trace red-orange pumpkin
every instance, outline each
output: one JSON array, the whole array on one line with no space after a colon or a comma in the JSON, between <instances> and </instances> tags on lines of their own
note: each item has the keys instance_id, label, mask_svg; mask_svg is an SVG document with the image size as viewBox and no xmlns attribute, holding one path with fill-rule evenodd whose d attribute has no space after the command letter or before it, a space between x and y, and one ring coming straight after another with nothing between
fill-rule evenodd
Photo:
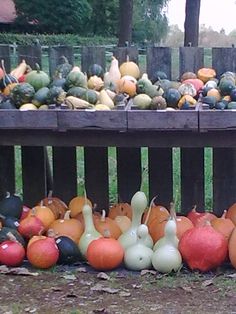
<instances>
[{"instance_id":1,"label":"red-orange pumpkin","mask_svg":"<svg viewBox=\"0 0 236 314\"><path fill-rule=\"evenodd\" d=\"M225 210L223 214L220 218L216 218L212 220L211 219L211 224L214 229L224 235L228 241L231 235L231 234L235 227L234 223L228 218L226 218L227 211Z\"/></svg>"},{"instance_id":2,"label":"red-orange pumpkin","mask_svg":"<svg viewBox=\"0 0 236 314\"><path fill-rule=\"evenodd\" d=\"M48 197L44 198L40 203L45 206L51 209L55 216L55 219L63 218L65 214L65 213L68 209L68 207L61 199L57 197L53 197L52 194L53 193L49 193Z\"/></svg>"},{"instance_id":3,"label":"red-orange pumpkin","mask_svg":"<svg viewBox=\"0 0 236 314\"><path fill-rule=\"evenodd\" d=\"M236 224L236 203L235 203L231 205L227 211L226 216L226 218L232 219L231 220L234 224L235 226Z\"/></svg>"},{"instance_id":4,"label":"red-orange pumpkin","mask_svg":"<svg viewBox=\"0 0 236 314\"><path fill-rule=\"evenodd\" d=\"M236 227L235 227L230 237L228 246L229 248L229 257L230 261L234 268L236 268Z\"/></svg>"},{"instance_id":5,"label":"red-orange pumpkin","mask_svg":"<svg viewBox=\"0 0 236 314\"><path fill-rule=\"evenodd\" d=\"M115 220L112 219L108 217L104 217L106 213L104 209L101 216L94 216L94 224L97 231L101 233L104 237L109 233L109 237L116 239L118 239L122 232Z\"/></svg>"},{"instance_id":6,"label":"red-orange pumpkin","mask_svg":"<svg viewBox=\"0 0 236 314\"><path fill-rule=\"evenodd\" d=\"M28 216L32 216L31 215L35 216L42 221L43 224L45 228L46 231L48 228L52 223L55 219L55 218L54 214L51 209L47 207L40 204L32 208L29 212Z\"/></svg>"},{"instance_id":7,"label":"red-orange pumpkin","mask_svg":"<svg viewBox=\"0 0 236 314\"><path fill-rule=\"evenodd\" d=\"M113 205L109 208L109 210L108 217L112 219L113 219L117 216L126 216L131 219L132 219L132 208L130 204L126 203L117 203Z\"/></svg>"},{"instance_id":8,"label":"red-orange pumpkin","mask_svg":"<svg viewBox=\"0 0 236 314\"><path fill-rule=\"evenodd\" d=\"M97 270L108 271L116 268L121 265L124 255L124 250L119 241L112 238L101 238L94 240L89 244L86 255L88 261L91 266Z\"/></svg>"},{"instance_id":9,"label":"red-orange pumpkin","mask_svg":"<svg viewBox=\"0 0 236 314\"><path fill-rule=\"evenodd\" d=\"M176 218L177 234L176 234L178 238L178 239L182 239L181 238L186 231L194 227L193 222L192 224L191 220L184 216L177 216Z\"/></svg>"},{"instance_id":10,"label":"red-orange pumpkin","mask_svg":"<svg viewBox=\"0 0 236 314\"><path fill-rule=\"evenodd\" d=\"M154 219L159 219L157 220L162 221L168 219L168 218L170 214L169 212L164 206L160 205L155 205L151 207L150 212L149 209L146 210L142 218L142 222L147 224L147 225L149 228L151 224ZM148 213L149 211L149 215ZM147 219L148 217L148 221Z\"/></svg>"},{"instance_id":11,"label":"red-orange pumpkin","mask_svg":"<svg viewBox=\"0 0 236 314\"><path fill-rule=\"evenodd\" d=\"M125 93L132 97L136 95L136 85L133 81L129 80L124 77L123 77L117 81L117 93Z\"/></svg>"}]
</instances>

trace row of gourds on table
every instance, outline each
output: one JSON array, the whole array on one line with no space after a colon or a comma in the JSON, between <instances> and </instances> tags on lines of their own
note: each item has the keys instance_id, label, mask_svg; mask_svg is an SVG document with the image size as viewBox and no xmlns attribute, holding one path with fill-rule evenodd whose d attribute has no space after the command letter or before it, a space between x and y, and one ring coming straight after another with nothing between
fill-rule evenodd
<instances>
[{"instance_id":1,"label":"row of gourds on table","mask_svg":"<svg viewBox=\"0 0 236 314\"><path fill-rule=\"evenodd\" d=\"M188 72L183 73L178 80L173 81L162 71L155 69L150 77L140 69L137 63L130 61L128 56L126 61L119 64L118 60L113 56L107 70L98 64L91 64L86 72L82 72L79 66L72 66L65 56L61 56L60 61L51 77L36 64L33 71L24 60L9 73L6 72L3 59L0 69L0 109L6 109L35 110L40 109L45 110L49 108L98 110L131 109L175 110L184 109L236 109L236 76L235 72L216 73L215 69L207 67L199 68L196 73Z\"/></svg>"},{"instance_id":2,"label":"row of gourds on table","mask_svg":"<svg viewBox=\"0 0 236 314\"><path fill-rule=\"evenodd\" d=\"M7 194L5 198L0 201L0 264L11 266L19 266L26 260L35 268L46 269L58 264L74 264L87 263L93 268L100 271L108 271L121 267L136 271L147 269L154 269L162 273L169 273L173 271L180 271L183 264L190 269L204 272L215 269L225 263L236 269L236 203L223 213L222 217L218 217L212 212L198 212L195 207L185 216L175 213L174 203L170 204L169 210L163 206L154 204L158 201L154 198L149 205L146 195L141 191L137 191L133 196L130 203L116 203L110 207L107 216L105 210L98 211L88 198L83 196L76 196L66 205L60 198L50 195L43 199L32 208L25 206L19 196Z\"/></svg>"}]
</instances>

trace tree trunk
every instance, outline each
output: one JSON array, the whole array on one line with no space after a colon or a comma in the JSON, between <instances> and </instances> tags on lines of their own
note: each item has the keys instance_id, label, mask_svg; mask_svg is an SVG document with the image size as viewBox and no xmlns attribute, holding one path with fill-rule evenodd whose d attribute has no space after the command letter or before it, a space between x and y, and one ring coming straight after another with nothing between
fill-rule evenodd
<instances>
[{"instance_id":1,"label":"tree trunk","mask_svg":"<svg viewBox=\"0 0 236 314\"><path fill-rule=\"evenodd\" d=\"M132 25L133 5L133 0L119 0L119 9L120 13L119 20L119 37L118 46L123 47L131 44L132 38Z\"/></svg>"},{"instance_id":2,"label":"tree trunk","mask_svg":"<svg viewBox=\"0 0 236 314\"><path fill-rule=\"evenodd\" d=\"M194 46L194 47L198 46L199 32L199 20L200 12L201 0L186 0L185 11L185 20L184 27L185 31L184 36L184 46Z\"/></svg>"}]
</instances>

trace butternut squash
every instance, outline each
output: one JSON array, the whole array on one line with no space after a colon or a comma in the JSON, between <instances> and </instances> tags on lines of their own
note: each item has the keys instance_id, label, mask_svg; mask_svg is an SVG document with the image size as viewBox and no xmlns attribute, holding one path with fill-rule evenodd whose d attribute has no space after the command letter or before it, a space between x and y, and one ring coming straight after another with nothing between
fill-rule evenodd
<instances>
[{"instance_id":1,"label":"butternut squash","mask_svg":"<svg viewBox=\"0 0 236 314\"><path fill-rule=\"evenodd\" d=\"M27 65L25 60L23 59L21 63L14 69L9 73L14 76L14 77L18 79L24 75L27 69Z\"/></svg>"}]
</instances>

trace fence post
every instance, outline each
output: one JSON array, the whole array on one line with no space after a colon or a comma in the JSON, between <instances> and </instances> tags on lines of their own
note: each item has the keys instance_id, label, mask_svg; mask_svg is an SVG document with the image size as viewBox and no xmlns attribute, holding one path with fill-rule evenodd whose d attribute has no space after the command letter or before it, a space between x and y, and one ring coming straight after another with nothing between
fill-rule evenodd
<instances>
[{"instance_id":1,"label":"fence post","mask_svg":"<svg viewBox=\"0 0 236 314\"><path fill-rule=\"evenodd\" d=\"M68 59L68 62L72 65L74 65L74 51L72 46L50 46L48 51L49 59L49 73L50 77L52 77L54 72L55 72L57 65L60 64L60 59L63 55L64 56Z\"/></svg>"}]
</instances>

